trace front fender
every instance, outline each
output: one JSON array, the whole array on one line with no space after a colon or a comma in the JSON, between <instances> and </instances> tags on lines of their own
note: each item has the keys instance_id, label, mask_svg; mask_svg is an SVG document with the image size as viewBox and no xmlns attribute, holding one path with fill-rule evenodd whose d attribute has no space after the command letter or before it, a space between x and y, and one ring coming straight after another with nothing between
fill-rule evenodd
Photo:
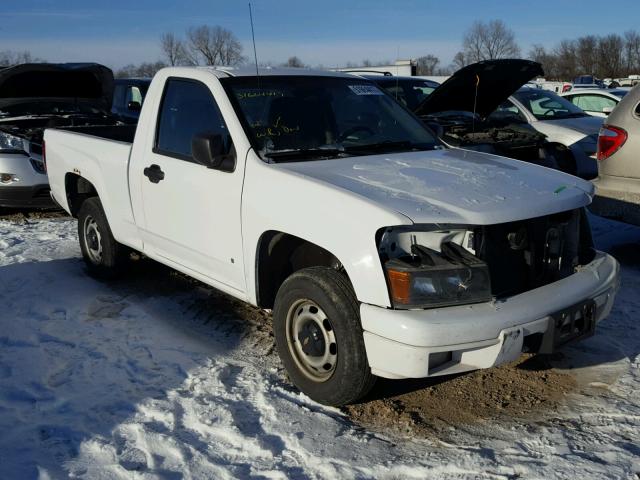
<instances>
[{"instance_id":1,"label":"front fender","mask_svg":"<svg viewBox=\"0 0 640 480\"><path fill-rule=\"evenodd\" d=\"M324 248L336 257L344 267L351 281L359 301L390 308L390 301L385 277L378 254L375 236L377 231L384 226L413 224L410 220L402 214L384 209L362 197L295 173L287 172L262 162L250 152L247 164L242 207L244 263L248 298L255 304L257 300L255 271L257 247L263 233L272 230L288 233Z\"/></svg>"}]
</instances>

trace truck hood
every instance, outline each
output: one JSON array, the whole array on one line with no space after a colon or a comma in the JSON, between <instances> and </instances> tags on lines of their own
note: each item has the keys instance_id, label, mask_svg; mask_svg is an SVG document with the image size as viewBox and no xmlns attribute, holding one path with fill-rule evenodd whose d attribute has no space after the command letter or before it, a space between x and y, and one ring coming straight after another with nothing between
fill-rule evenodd
<instances>
[{"instance_id":1,"label":"truck hood","mask_svg":"<svg viewBox=\"0 0 640 480\"><path fill-rule=\"evenodd\" d=\"M519 161L482 153L459 149L424 151L327 160L276 164L277 168L323 182L366 198L385 208L402 214L415 223L487 225L532 218L582 207L590 203L594 190L591 183L558 171Z\"/></svg>"},{"instance_id":2,"label":"truck hood","mask_svg":"<svg viewBox=\"0 0 640 480\"><path fill-rule=\"evenodd\" d=\"M38 99L42 100L53 99L59 102L65 98L70 102L87 104L105 111L110 111L113 94L113 72L105 66L93 63L67 63L61 64L31 63L0 69L0 109L9 106L15 107L21 103L31 104ZM20 114L27 114L31 112L25 111Z\"/></svg>"},{"instance_id":3,"label":"truck hood","mask_svg":"<svg viewBox=\"0 0 640 480\"><path fill-rule=\"evenodd\" d=\"M457 71L448 79L432 92L416 109L414 113L423 116L445 111L475 111L483 118L488 116L521 87L533 78L545 74L540 64L529 60L513 59L500 59L483 61L469 65Z\"/></svg>"}]
</instances>

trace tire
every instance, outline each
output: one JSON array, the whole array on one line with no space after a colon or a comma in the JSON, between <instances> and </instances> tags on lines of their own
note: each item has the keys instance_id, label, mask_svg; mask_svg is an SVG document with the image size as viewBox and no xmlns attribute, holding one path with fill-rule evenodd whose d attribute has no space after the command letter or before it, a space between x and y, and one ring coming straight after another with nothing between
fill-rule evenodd
<instances>
[{"instance_id":1,"label":"tire","mask_svg":"<svg viewBox=\"0 0 640 480\"><path fill-rule=\"evenodd\" d=\"M352 288L347 279L340 273L328 267L311 267L295 272L284 281L277 294L273 312L273 327L278 352L293 384L312 399L325 405L342 406L356 401L366 395L373 386L376 378L371 372L368 364L359 313L359 306Z\"/></svg>"},{"instance_id":2,"label":"tire","mask_svg":"<svg viewBox=\"0 0 640 480\"><path fill-rule=\"evenodd\" d=\"M117 277L124 269L129 257L130 250L117 242L113 236L100 201L98 197L91 197L83 202L78 213L78 235L83 258L91 275L101 279L111 279Z\"/></svg>"}]
</instances>

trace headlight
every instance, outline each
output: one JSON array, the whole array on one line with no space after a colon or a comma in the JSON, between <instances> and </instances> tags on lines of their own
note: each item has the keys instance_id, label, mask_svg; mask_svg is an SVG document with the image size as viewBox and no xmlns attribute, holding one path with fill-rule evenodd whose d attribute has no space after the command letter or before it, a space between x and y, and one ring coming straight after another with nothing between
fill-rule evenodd
<instances>
[{"instance_id":1,"label":"headlight","mask_svg":"<svg viewBox=\"0 0 640 480\"><path fill-rule=\"evenodd\" d=\"M4 132L0 132L0 151L19 152L23 152L25 149L23 143L24 143L22 138Z\"/></svg>"},{"instance_id":2,"label":"headlight","mask_svg":"<svg viewBox=\"0 0 640 480\"><path fill-rule=\"evenodd\" d=\"M490 276L487 265L462 247L452 242L442 243L441 252L414 243L411 248L411 254L386 261L385 266L392 302L395 308L430 308L475 303L486 302L492 300Z\"/></svg>"}]
</instances>

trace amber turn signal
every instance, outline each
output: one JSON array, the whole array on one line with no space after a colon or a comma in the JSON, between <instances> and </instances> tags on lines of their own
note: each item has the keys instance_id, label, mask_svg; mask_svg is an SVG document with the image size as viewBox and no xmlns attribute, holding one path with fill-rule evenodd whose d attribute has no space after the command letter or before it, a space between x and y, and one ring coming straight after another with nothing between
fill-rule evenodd
<instances>
[{"instance_id":1,"label":"amber turn signal","mask_svg":"<svg viewBox=\"0 0 640 480\"><path fill-rule=\"evenodd\" d=\"M394 303L407 304L410 302L411 286L411 276L410 272L393 270L389 269L387 272L392 299Z\"/></svg>"}]
</instances>

